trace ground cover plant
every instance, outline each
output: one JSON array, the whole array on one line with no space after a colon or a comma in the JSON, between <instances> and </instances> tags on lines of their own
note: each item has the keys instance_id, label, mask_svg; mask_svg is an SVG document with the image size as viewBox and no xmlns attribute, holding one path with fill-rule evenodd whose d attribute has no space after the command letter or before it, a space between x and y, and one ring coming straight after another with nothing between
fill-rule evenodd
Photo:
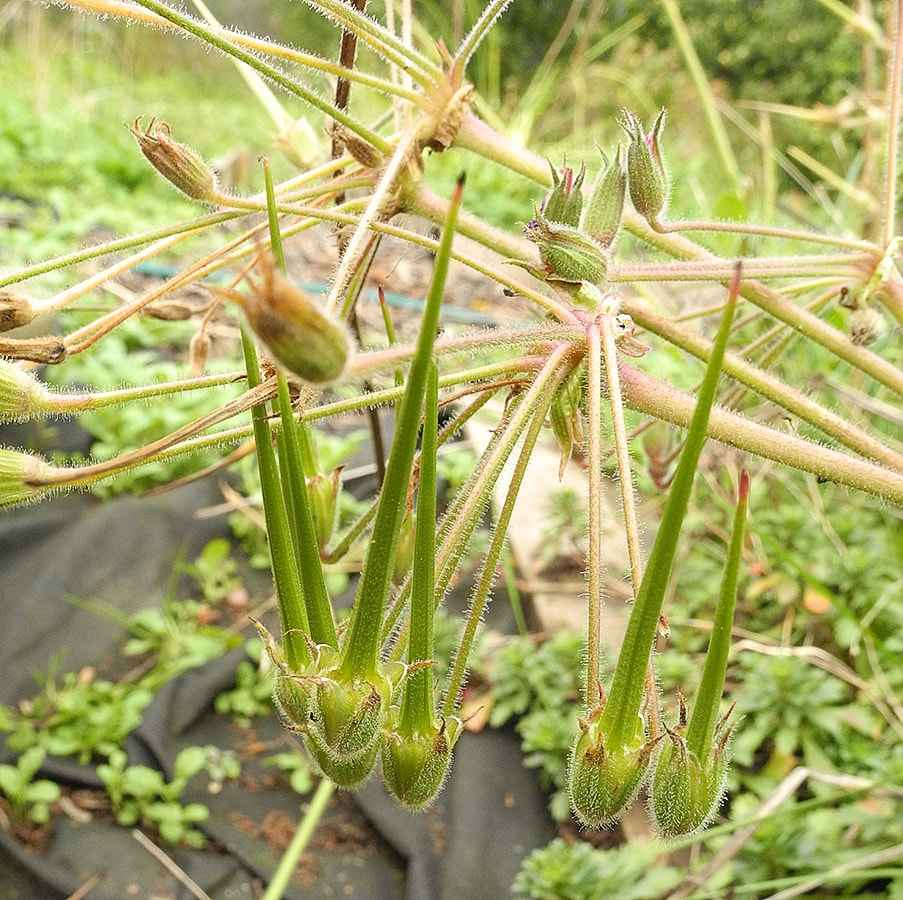
<instances>
[{"instance_id":1,"label":"ground cover plant","mask_svg":"<svg viewBox=\"0 0 903 900\"><path fill-rule=\"evenodd\" d=\"M501 96L501 71L486 48L503 39L507 0L456 6L439 43L418 27L408 6L309 0L309 8L342 28L339 60L293 37L285 45L218 25L200 3L195 14L155 0L68 5L182 34L234 62L275 123L287 161L255 163L245 190L223 185L198 151L189 121L178 127L144 106L126 122L133 144L116 152L124 177L146 192L180 190L180 219L82 248L39 248L0 276L0 410L11 421L118 408L132 415L112 428L95 419L94 459L50 459L15 445L0 449L0 503L10 508L131 473L166 480L256 450L257 472L279 613L278 634L258 626L280 718L301 739L323 775L318 801L335 785L353 791L376 771L401 805L422 810L443 786L466 716L461 707L476 636L504 552L506 531L532 449L545 432L558 443L562 466L581 464L587 483L586 626L579 639L516 645L484 677L497 682L494 723L516 715L529 757L555 789L552 812L594 830L614 826L642 794L655 830L679 847L701 847L692 871L667 863L642 880L651 852L629 846L591 866L586 845L554 844L527 862L516 889L528 897L594 896L630 887L635 896L795 895L805 891L900 891L901 690L899 573L903 459L899 430L901 292L897 204L899 84L903 47L899 3L882 14L832 7L823 20L848 37L863 88L819 113L833 131L804 150L775 146L770 116L803 116L802 109L758 103L755 123L715 96L677 3L660 3L685 74L661 110L648 91L621 86L625 106L598 111L587 97L639 48L642 12L608 23L599 3L560 4L561 28L516 102ZM396 422L373 500L340 521L342 471L326 459L313 425L378 406L394 406ZM433 276L412 335L400 336L385 302L382 336L354 333L378 242L392 239L435 252ZM515 472L496 509L456 648L437 689L435 615L459 571L508 461ZM494 411L492 439L440 511L436 504L437 457L451 438L486 410ZM284 246L326 223L337 231L337 267L322 298L297 287ZM450 324L447 279L452 260L493 283L494 326L459 330ZM17 815L45 819L53 792L37 776L45 746L36 741L7 773L5 793ZM196 841L202 811L176 805L178 781L149 786L143 815L173 840ZM611 475L616 476L629 556L622 573L603 571L602 490ZM634 602L618 657L602 659L605 578L627 578ZM165 259L166 278L99 312L93 298L135 269ZM338 623L327 575L350 552L362 565L349 620ZM142 651L158 652L179 624L170 608L129 626ZM189 363L183 374L136 355L144 333L159 329ZM145 378L129 388L100 383L105 363L118 355L140 361ZM100 363L77 394L37 368L73 366L92 354ZM662 509L647 559L641 552L636 485ZM149 323L140 313L179 299L190 285L202 299L177 322ZM253 717L261 706L248 668L222 710ZM234 589L213 550L194 565L211 596ZM329 135L316 154L300 121L281 106L301 100ZM114 743L98 745L110 785L129 772ZM58 314L60 333L22 338L13 328ZM138 822L137 794L118 800L118 814ZM203 633L182 637L204 659ZM581 84L566 74L583 60Z\"/></svg>"}]
</instances>

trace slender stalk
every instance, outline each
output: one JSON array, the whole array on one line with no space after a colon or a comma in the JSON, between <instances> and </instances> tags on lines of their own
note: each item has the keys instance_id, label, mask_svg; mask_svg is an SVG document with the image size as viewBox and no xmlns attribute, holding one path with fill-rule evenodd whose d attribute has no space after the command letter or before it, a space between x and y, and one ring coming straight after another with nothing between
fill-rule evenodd
<instances>
[{"instance_id":1,"label":"slender stalk","mask_svg":"<svg viewBox=\"0 0 903 900\"><path fill-rule=\"evenodd\" d=\"M731 645L731 634L737 598L737 588L750 486L748 473L744 470L740 474L738 497L731 538L717 606L713 618L713 626L695 705L688 724L686 736L688 749L694 753L701 762L711 754L713 736L719 716L719 706L723 691L727 663Z\"/></svg>"},{"instance_id":2,"label":"slender stalk","mask_svg":"<svg viewBox=\"0 0 903 900\"><path fill-rule=\"evenodd\" d=\"M722 368L727 375L784 409L789 413L807 422L851 450L903 472L903 458L884 444L850 422L785 384L760 366L747 362L734 353L727 353ZM624 308L632 317L636 323L667 340L673 345L703 361L708 360L711 350L711 343L693 332L680 326L671 319L657 314L644 305L628 299L624 301Z\"/></svg>"},{"instance_id":3,"label":"slender stalk","mask_svg":"<svg viewBox=\"0 0 903 900\"><path fill-rule=\"evenodd\" d=\"M739 266L725 308L685 443L645 573L633 606L613 679L610 695L602 714L602 730L610 747L625 747L634 740L637 720L645 687L649 656L658 625L662 605L672 569L680 531L689 501L696 469L706 435L706 428L715 395L720 367L730 330L740 278Z\"/></svg>"},{"instance_id":4,"label":"slender stalk","mask_svg":"<svg viewBox=\"0 0 903 900\"><path fill-rule=\"evenodd\" d=\"M327 808L330 799L334 790L334 783L324 776L319 784L299 826L296 830L280 861L279 865L261 900L281 900L289 886L292 876L300 858Z\"/></svg>"},{"instance_id":5,"label":"slender stalk","mask_svg":"<svg viewBox=\"0 0 903 900\"><path fill-rule=\"evenodd\" d=\"M587 330L587 424L588 532L589 538L587 572L588 602L587 609L587 639L585 701L587 709L595 708L601 700L600 679L601 647L601 628L603 597L602 508L601 486L604 475L602 468L603 455L601 446L603 377L602 370L602 343L598 319ZM610 370L612 361L617 359L614 355L606 359L606 371ZM609 388L611 397L620 397L620 390L616 393Z\"/></svg>"},{"instance_id":6,"label":"slender stalk","mask_svg":"<svg viewBox=\"0 0 903 900\"><path fill-rule=\"evenodd\" d=\"M599 345L604 359L607 388L612 414L612 426L619 477L619 482L632 588L635 599L643 579L641 548L630 455L618 366L617 350L611 317L603 314L589 330L591 361L594 344ZM601 505L602 451L600 445L595 451L598 456L597 472L590 472L590 555L594 542L601 562L601 543L602 527L600 517ZM659 731L659 718L658 703L651 700L656 696L656 678L651 658L647 666L646 683L647 696L650 701L650 735L655 736ZM592 434L601 437L601 409L596 414L599 418L597 429L590 423L589 460L590 470L593 466ZM589 383L589 397L599 403L601 383L595 383L591 367ZM597 684L594 695L587 689L588 710L592 711L601 698ZM596 506L596 541L592 542L593 530L592 511ZM597 482L594 500L593 481ZM592 600L592 581L590 581L590 596ZM590 559L590 578L593 567Z\"/></svg>"},{"instance_id":7,"label":"slender stalk","mask_svg":"<svg viewBox=\"0 0 903 900\"><path fill-rule=\"evenodd\" d=\"M479 624L483 617L502 551L514 506L534 448L558 389L573 368L566 360L562 360L545 383L540 402L533 410L503 503L494 526L492 538L470 606L465 624L449 674L442 711L443 716L453 716L457 707L460 692L463 686L469 657Z\"/></svg>"},{"instance_id":8,"label":"slender stalk","mask_svg":"<svg viewBox=\"0 0 903 900\"><path fill-rule=\"evenodd\" d=\"M152 11L176 25L188 34L214 47L246 64L291 94L298 97L341 124L384 153L388 153L391 147L383 138L340 110L313 91L300 84L276 67L265 62L255 55L237 46L198 19L180 13L159 0L133 0L137 4Z\"/></svg>"},{"instance_id":9,"label":"slender stalk","mask_svg":"<svg viewBox=\"0 0 903 900\"><path fill-rule=\"evenodd\" d=\"M462 42L455 54L455 61L464 68L475 50L490 31L499 17L510 4L511 0L492 0L486 6L471 31Z\"/></svg>"},{"instance_id":10,"label":"slender stalk","mask_svg":"<svg viewBox=\"0 0 903 900\"><path fill-rule=\"evenodd\" d=\"M170 449L218 423L248 410L272 397L275 390L271 384L261 384L259 382L239 397L167 435L145 446L105 461L76 468L57 468L33 484L44 486L74 486L91 484L135 466L147 463L161 457L164 451Z\"/></svg>"},{"instance_id":11,"label":"slender stalk","mask_svg":"<svg viewBox=\"0 0 903 900\"><path fill-rule=\"evenodd\" d=\"M413 459L431 357L440 316L442 296L446 278L457 213L461 202L464 180L463 174L456 186L435 264L433 277L423 314L416 350L399 412L394 440L378 505L371 544L358 587L341 664L344 674L352 679L372 677L378 662L379 640Z\"/></svg>"},{"instance_id":12,"label":"slender stalk","mask_svg":"<svg viewBox=\"0 0 903 900\"><path fill-rule=\"evenodd\" d=\"M835 482L882 498L903 507L903 473L894 472L868 461L852 457L798 437L782 433L741 416L716 407L712 411L707 429L708 436L726 445L815 475L819 480ZM631 409L686 428L692 416L693 402L691 397L664 384L621 362L620 375L625 401Z\"/></svg>"},{"instance_id":13,"label":"slender stalk","mask_svg":"<svg viewBox=\"0 0 903 900\"><path fill-rule=\"evenodd\" d=\"M271 560L280 618L282 640L287 664L294 671L300 671L311 660L306 638L309 632L309 626L290 528L279 476L265 404L259 403L253 409L253 423ZM260 381L257 357L252 341L243 330L242 342L246 363L249 384L256 388Z\"/></svg>"},{"instance_id":14,"label":"slender stalk","mask_svg":"<svg viewBox=\"0 0 903 900\"><path fill-rule=\"evenodd\" d=\"M245 372L230 372L219 375L209 375L173 381L160 382L104 392L90 393L67 393L47 392L46 401L53 414L74 414L124 404L138 400L150 400L174 394L235 384L246 379Z\"/></svg>"},{"instance_id":15,"label":"slender stalk","mask_svg":"<svg viewBox=\"0 0 903 900\"><path fill-rule=\"evenodd\" d=\"M342 0L304 0L307 4L323 13L327 18L340 25L346 30L355 32L360 40L367 44L388 61L396 65L423 87L427 87L439 80L443 74L441 68L408 45L373 19L358 12Z\"/></svg>"},{"instance_id":16,"label":"slender stalk","mask_svg":"<svg viewBox=\"0 0 903 900\"><path fill-rule=\"evenodd\" d=\"M413 570L411 580L411 603L408 654L408 663L413 664L430 659L434 652L435 571L436 517L436 460L438 429L438 369L434 363L430 368L426 394L420 463ZM410 674L405 682L399 725L400 732L409 734L419 730L425 733L434 725L435 713L432 682L434 674L430 668L424 667Z\"/></svg>"},{"instance_id":17,"label":"slender stalk","mask_svg":"<svg viewBox=\"0 0 903 900\"><path fill-rule=\"evenodd\" d=\"M903 74L903 0L896 0L891 6L893 13L893 50L888 61L887 82L887 116L886 171L884 187L883 238L884 247L888 247L897 233L897 185L900 160L899 155L901 104L901 74Z\"/></svg>"}]
</instances>

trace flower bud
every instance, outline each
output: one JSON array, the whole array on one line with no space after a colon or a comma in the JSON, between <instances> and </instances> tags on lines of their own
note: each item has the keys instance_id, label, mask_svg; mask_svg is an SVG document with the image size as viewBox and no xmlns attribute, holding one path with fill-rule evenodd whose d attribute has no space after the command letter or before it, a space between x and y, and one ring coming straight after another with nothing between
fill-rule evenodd
<instances>
[{"instance_id":1,"label":"flower bud","mask_svg":"<svg viewBox=\"0 0 903 900\"><path fill-rule=\"evenodd\" d=\"M281 722L288 729L294 731L303 731L309 722L310 716L310 696L311 692L310 675L297 674L292 672L285 661L283 654L273 638L260 622L253 620L274 670L274 681L273 700Z\"/></svg>"},{"instance_id":2,"label":"flower bud","mask_svg":"<svg viewBox=\"0 0 903 900\"><path fill-rule=\"evenodd\" d=\"M398 586L402 583L413 566L416 529L416 513L410 509L405 515L401 522L392 575L392 583Z\"/></svg>"},{"instance_id":3,"label":"flower bud","mask_svg":"<svg viewBox=\"0 0 903 900\"><path fill-rule=\"evenodd\" d=\"M232 293L228 295L243 305L248 322L255 333L265 344L275 359L291 372L305 381L316 384L332 382L342 374L349 355L349 342L343 327L325 314L310 300L306 293L272 270L272 266L264 268L264 286L249 296Z\"/></svg>"},{"instance_id":4,"label":"flower bud","mask_svg":"<svg viewBox=\"0 0 903 900\"><path fill-rule=\"evenodd\" d=\"M716 814L723 798L730 757L728 740L717 741L703 761L688 748L685 739L678 733L669 731L656 760L651 777L648 807L655 828L663 838L674 838L691 835L706 826Z\"/></svg>"},{"instance_id":5,"label":"flower bud","mask_svg":"<svg viewBox=\"0 0 903 900\"><path fill-rule=\"evenodd\" d=\"M566 166L559 171L549 162L553 186L551 191L544 200L541 206L541 211L547 220L575 227L579 225L583 201L582 186L585 176L585 165L581 164L580 170L575 179L572 169Z\"/></svg>"},{"instance_id":6,"label":"flower bud","mask_svg":"<svg viewBox=\"0 0 903 900\"><path fill-rule=\"evenodd\" d=\"M44 385L30 373L22 370L6 360L0 359L0 422L22 421L50 410L48 402L49 394Z\"/></svg>"},{"instance_id":7,"label":"flower bud","mask_svg":"<svg viewBox=\"0 0 903 900\"><path fill-rule=\"evenodd\" d=\"M670 183L666 172L659 142L667 112L662 108L649 133L644 132L642 122L631 112L625 109L620 124L630 139L627 150L627 169L631 200L637 212L651 223L655 223L666 208L670 192Z\"/></svg>"},{"instance_id":8,"label":"flower bud","mask_svg":"<svg viewBox=\"0 0 903 900\"><path fill-rule=\"evenodd\" d=\"M613 159L610 163L603 152L603 165L593 185L592 191L581 222L581 230L590 235L604 248L610 247L614 240L620 227L625 199L627 175L621 155L621 146L617 145Z\"/></svg>"},{"instance_id":9,"label":"flower bud","mask_svg":"<svg viewBox=\"0 0 903 900\"><path fill-rule=\"evenodd\" d=\"M579 283L585 281L595 284L604 279L608 262L607 254L597 241L573 226L550 221L537 208L534 219L525 227L525 237L538 246L541 260L545 269L547 280Z\"/></svg>"},{"instance_id":10,"label":"flower bud","mask_svg":"<svg viewBox=\"0 0 903 900\"><path fill-rule=\"evenodd\" d=\"M310 506L318 547L322 550L327 546L333 535L338 522L339 508L339 498L341 491L340 475L343 467L335 467L330 476L318 474L310 477L306 481Z\"/></svg>"},{"instance_id":11,"label":"flower bud","mask_svg":"<svg viewBox=\"0 0 903 900\"><path fill-rule=\"evenodd\" d=\"M559 390L549 410L549 421L560 452L559 481L563 478L565 468L572 456L575 446L582 446L584 440L582 428L582 418L583 384L585 377L585 370L581 365L571 374Z\"/></svg>"},{"instance_id":12,"label":"flower bud","mask_svg":"<svg viewBox=\"0 0 903 900\"><path fill-rule=\"evenodd\" d=\"M442 788L450 766L453 748L463 728L461 720L456 717L438 720L429 733L402 734L398 729L398 709L393 709L381 738L382 756L382 774L386 787L401 804L410 810L420 810L428 807Z\"/></svg>"},{"instance_id":13,"label":"flower bud","mask_svg":"<svg viewBox=\"0 0 903 900\"><path fill-rule=\"evenodd\" d=\"M212 203L217 203L220 197L214 172L195 151L185 145L172 140L170 126L153 118L143 132L139 127L139 116L133 126L128 129L138 142L140 150L157 171L191 199Z\"/></svg>"},{"instance_id":14,"label":"flower bud","mask_svg":"<svg viewBox=\"0 0 903 900\"><path fill-rule=\"evenodd\" d=\"M14 291L0 290L0 332L8 331L29 324L36 316L32 302L27 296Z\"/></svg>"},{"instance_id":15,"label":"flower bud","mask_svg":"<svg viewBox=\"0 0 903 900\"><path fill-rule=\"evenodd\" d=\"M35 483L35 481L42 482L56 470L39 456L0 446L0 509L24 504L38 499L51 489L45 483Z\"/></svg>"},{"instance_id":16,"label":"flower bud","mask_svg":"<svg viewBox=\"0 0 903 900\"><path fill-rule=\"evenodd\" d=\"M881 313L872 306L864 306L856 309L850 314L848 322L850 337L853 343L860 346L869 346L884 336L887 330L887 324Z\"/></svg>"},{"instance_id":17,"label":"flower bud","mask_svg":"<svg viewBox=\"0 0 903 900\"><path fill-rule=\"evenodd\" d=\"M616 824L633 801L646 780L654 742L646 740L641 719L638 724L638 737L635 742L623 746L607 747L597 719L591 722L579 721L579 729L571 755L568 782L572 809L580 822L588 827L601 828Z\"/></svg>"}]
</instances>

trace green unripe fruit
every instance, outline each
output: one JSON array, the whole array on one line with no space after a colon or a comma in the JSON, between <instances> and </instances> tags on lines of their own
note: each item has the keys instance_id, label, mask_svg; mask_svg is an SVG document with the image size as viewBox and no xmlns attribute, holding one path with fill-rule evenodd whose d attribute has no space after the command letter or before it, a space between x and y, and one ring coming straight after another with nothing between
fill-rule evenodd
<instances>
[{"instance_id":1,"label":"green unripe fruit","mask_svg":"<svg viewBox=\"0 0 903 900\"><path fill-rule=\"evenodd\" d=\"M589 724L582 722L571 754L568 783L572 809L581 823L591 828L603 828L615 825L635 799L647 777L652 748L643 735L630 745L607 747L597 720ZM642 724L638 729L642 735Z\"/></svg>"},{"instance_id":2,"label":"green unripe fruit","mask_svg":"<svg viewBox=\"0 0 903 900\"><path fill-rule=\"evenodd\" d=\"M402 734L397 727L397 710L390 713L390 722L382 735L382 775L386 787L401 804L410 810L421 810L430 805L442 788L451 763L453 748L462 729L461 719L455 718L438 720L429 733Z\"/></svg>"},{"instance_id":3,"label":"green unripe fruit","mask_svg":"<svg viewBox=\"0 0 903 900\"><path fill-rule=\"evenodd\" d=\"M58 471L39 456L0 446L0 508L17 506L40 498L52 488L43 483L47 477Z\"/></svg>"},{"instance_id":4,"label":"green unripe fruit","mask_svg":"<svg viewBox=\"0 0 903 900\"><path fill-rule=\"evenodd\" d=\"M305 746L324 774L334 782L337 787L347 790L352 790L361 786L373 772L380 746L379 735L375 735L371 741L355 753L348 755L337 754L323 739L321 733L315 729L309 729L305 735Z\"/></svg>"},{"instance_id":5,"label":"green unripe fruit","mask_svg":"<svg viewBox=\"0 0 903 900\"><path fill-rule=\"evenodd\" d=\"M390 696L388 680L380 679L380 686L369 680L345 680L337 671L326 677L312 679L314 687L311 699L308 733L314 736L317 742L338 758L350 758L360 753L378 738L379 731L384 721Z\"/></svg>"},{"instance_id":6,"label":"green unripe fruit","mask_svg":"<svg viewBox=\"0 0 903 900\"><path fill-rule=\"evenodd\" d=\"M30 373L19 368L13 363L0 359L0 422L21 421L47 412L50 408L49 393L43 384Z\"/></svg>"},{"instance_id":7,"label":"green unripe fruit","mask_svg":"<svg viewBox=\"0 0 903 900\"><path fill-rule=\"evenodd\" d=\"M663 838L675 838L690 835L702 829L714 818L723 798L730 757L728 745L716 745L703 761L687 747L686 742L679 734L669 733L669 739L664 740L651 775L648 809L656 829Z\"/></svg>"},{"instance_id":8,"label":"green unripe fruit","mask_svg":"<svg viewBox=\"0 0 903 900\"><path fill-rule=\"evenodd\" d=\"M597 241L574 226L548 220L537 208L534 219L525 227L525 237L538 246L540 258L546 272L546 279L577 283L586 281L596 285L604 278L607 270L608 258L605 251Z\"/></svg>"}]
</instances>

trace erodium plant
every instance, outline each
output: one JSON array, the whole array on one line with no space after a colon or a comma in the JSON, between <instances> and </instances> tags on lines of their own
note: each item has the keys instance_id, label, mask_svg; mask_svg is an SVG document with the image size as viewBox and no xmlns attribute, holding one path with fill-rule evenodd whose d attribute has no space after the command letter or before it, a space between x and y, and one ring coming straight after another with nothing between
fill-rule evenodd
<instances>
[{"instance_id":1,"label":"erodium plant","mask_svg":"<svg viewBox=\"0 0 903 900\"><path fill-rule=\"evenodd\" d=\"M230 29L161 0L60 4L164 28L232 57L282 127L281 142L294 160L295 123L281 111L273 89L303 99L332 135L333 156L275 185L264 165L261 195L240 197L223 190L190 141L153 117L129 126L140 150L163 177L204 206L191 221L115 240L12 272L0 277L0 326L5 330L66 308L142 262L229 221L234 236L163 283L88 323L49 338L0 339L0 414L8 421L72 413L244 381L242 396L168 435L102 463L57 465L15 447L0 448L0 504L9 507L92 484L138 465L255 440L280 614L280 635L261 630L275 670L275 697L284 724L301 735L324 773L337 785L353 789L377 769L401 804L422 809L441 788L460 729L459 700L478 623L483 615L527 461L544 430L555 435L565 466L576 448L584 453L590 502L585 716L576 724L569 783L573 808L583 824L613 824L648 781L651 818L667 837L691 833L713 818L724 789L732 724L719 712L750 480L740 475L737 514L703 682L689 718L682 697L680 720L669 726L661 716L651 656L695 472L707 437L743 455L754 479L761 460L787 466L897 505L903 504L903 454L899 443L864 417L820 401L788 376L784 361L801 346L815 361L843 362L853 381L899 403L903 376L883 334L903 324L896 213L900 70L903 57L899 3L890 3L882 141L871 141L884 173L875 239L731 221L681 221L674 217L666 113L647 121L625 109L619 121L622 141L575 169L519 146L477 113L475 90L467 79L468 60L511 0L492 0L459 45L414 46L407 3L397 23L390 3L383 21L367 15L367 1L306 0L343 30L340 62ZM243 323L244 364L225 375L204 375L204 322L191 345L196 374L182 381L105 393L55 394L35 371L79 354L156 300L223 270L242 275L210 293ZM378 500L354 534L366 534L366 557L349 623L336 627L321 565L348 544L333 534L340 475L319 470L309 423L377 405L395 405L397 426ZM376 245L386 235L436 252L435 273L415 343L396 342L375 349L356 347L347 327ZM600 502L604 461L612 451L617 461L635 604L610 691L601 689L602 568ZM655 546L644 570L639 548L625 409L685 430L685 442ZM462 172L489 161L536 183L536 203L523 211L523 233L510 233L461 208L463 177L448 199L432 192L423 174L426 153L453 154ZM444 694L433 696L432 621L508 461L514 474L500 506ZM451 258L493 280L502 294L520 294L536 312L517 325L447 334L440 331L442 295ZM436 451L480 409L498 409L491 440L467 481L438 519L434 501ZM298 290L285 266L280 241L324 223L336 227L341 252L328 295L321 303ZM685 282L719 286L717 336L654 309L637 287ZM704 232L812 251L723 258L692 237ZM698 397L648 374L646 363L665 353L681 357L690 375L706 364ZM46 299L35 299L42 274L73 270L89 259L104 260L101 271ZM373 116L348 111L350 89L373 98ZM401 533L414 533L411 571L396 560ZM327 99L305 82L304 74L336 81L335 99ZM851 311L846 333L825 320L841 299ZM355 66L354 44L366 44L376 62L366 71ZM459 234L488 248L495 262L461 249ZM438 239L395 218L402 212L440 230ZM512 264L527 270L533 281L515 279ZM449 408L448 424L437 426L440 406Z\"/></svg>"}]
</instances>

